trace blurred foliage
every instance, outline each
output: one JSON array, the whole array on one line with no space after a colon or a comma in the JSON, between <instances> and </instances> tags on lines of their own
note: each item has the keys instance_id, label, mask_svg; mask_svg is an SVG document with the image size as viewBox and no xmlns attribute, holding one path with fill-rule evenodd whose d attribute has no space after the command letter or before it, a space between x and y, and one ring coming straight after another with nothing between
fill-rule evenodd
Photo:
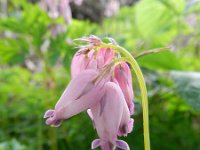
<instances>
[{"instance_id":1,"label":"blurred foliage","mask_svg":"<svg viewBox=\"0 0 200 150\"><path fill-rule=\"evenodd\" d=\"M124 46L134 54L149 49L160 47L171 46L171 51L162 52L157 54L152 54L138 59L145 76L148 88L150 111L150 120L151 142L152 149L172 150L183 149L200 150L200 145L199 141L200 137L200 83L200 75L198 72L200 69L200 29L198 28L200 23L200 3L181 0L176 1L170 0L142 0L130 7L124 7L119 11L117 16L110 18L104 20L102 24L96 24L86 21L73 20L70 25L65 25L63 18L53 20L48 17L47 13L43 11L35 4L28 3L24 0L9 1L9 13L7 18L0 18L0 131L0 150L30 150L35 149L39 150L43 149L58 150L66 149L70 150L79 149L85 150L90 148L90 143L96 136L91 122L85 113L80 114L64 122L60 128L53 128L46 126L42 117L46 110L53 107L70 79L70 62L75 50L73 43L73 39L90 34L96 34L102 37L109 36L113 37L120 45ZM143 149L143 141L142 118L140 99L140 92L135 78L133 79L136 98L135 103L136 111L134 117L135 121L134 130L125 140L129 143L131 149L139 150Z\"/></svg>"}]
</instances>

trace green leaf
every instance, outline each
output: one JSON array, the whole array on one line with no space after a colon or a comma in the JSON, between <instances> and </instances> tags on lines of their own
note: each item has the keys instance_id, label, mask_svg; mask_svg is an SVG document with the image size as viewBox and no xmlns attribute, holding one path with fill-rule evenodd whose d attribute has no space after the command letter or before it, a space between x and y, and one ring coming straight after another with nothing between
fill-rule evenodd
<instances>
[{"instance_id":1,"label":"green leaf","mask_svg":"<svg viewBox=\"0 0 200 150\"><path fill-rule=\"evenodd\" d=\"M68 37L72 38L73 39L77 38L90 34L94 34L96 32L97 28L96 28L97 26L96 25L91 23L87 21L83 21L85 22L76 20L73 19L71 24L68 27L67 33Z\"/></svg>"},{"instance_id":2,"label":"green leaf","mask_svg":"<svg viewBox=\"0 0 200 150\"><path fill-rule=\"evenodd\" d=\"M184 72L172 71L170 74L175 84L176 91L184 101L194 109L200 111L200 77L200 73L198 72Z\"/></svg>"},{"instance_id":3,"label":"green leaf","mask_svg":"<svg viewBox=\"0 0 200 150\"><path fill-rule=\"evenodd\" d=\"M20 144L16 139L12 139L11 141L8 141L0 143L0 150L14 150L12 149L17 150L25 150L25 146Z\"/></svg>"},{"instance_id":4,"label":"green leaf","mask_svg":"<svg viewBox=\"0 0 200 150\"><path fill-rule=\"evenodd\" d=\"M0 38L0 63L4 63L13 64L20 63L24 62L26 54L28 53L28 45L26 41L24 41L26 40L21 38L14 40L16 39L6 38L2 40Z\"/></svg>"},{"instance_id":5,"label":"green leaf","mask_svg":"<svg viewBox=\"0 0 200 150\"><path fill-rule=\"evenodd\" d=\"M154 37L162 39L163 37L167 38L166 41L169 42L176 34L178 30L179 26L178 19L179 21L179 15L182 14L185 4L183 0L178 0L179 2L180 3L175 2L172 0L165 2L167 1L159 0L144 0L139 2L136 6L135 17L136 15L136 24L141 36L148 39L151 37L155 38ZM176 30L173 29L175 28Z\"/></svg>"},{"instance_id":6,"label":"green leaf","mask_svg":"<svg viewBox=\"0 0 200 150\"><path fill-rule=\"evenodd\" d=\"M169 8L167 9L171 9L176 15L180 15L184 12L186 5L186 1L184 0L175 0L177 1L171 0L166 0L168 1L164 0L158 0L167 7Z\"/></svg>"},{"instance_id":7,"label":"green leaf","mask_svg":"<svg viewBox=\"0 0 200 150\"><path fill-rule=\"evenodd\" d=\"M181 70L182 68L182 67L178 59L175 54L169 51L165 51L165 52L156 53L148 55L145 56L137 59L140 65L146 67L150 69L159 69L168 70L172 69Z\"/></svg>"},{"instance_id":8,"label":"green leaf","mask_svg":"<svg viewBox=\"0 0 200 150\"><path fill-rule=\"evenodd\" d=\"M24 23L22 23L23 21L19 18L3 18L5 19L1 19L0 22L0 31L8 30L11 31L18 33L26 33L27 28L26 27Z\"/></svg>"}]
</instances>

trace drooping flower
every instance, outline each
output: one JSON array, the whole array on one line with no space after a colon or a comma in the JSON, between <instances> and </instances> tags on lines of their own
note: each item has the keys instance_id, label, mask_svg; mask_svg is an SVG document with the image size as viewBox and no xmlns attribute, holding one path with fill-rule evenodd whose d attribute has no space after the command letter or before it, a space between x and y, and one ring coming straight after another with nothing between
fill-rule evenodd
<instances>
[{"instance_id":1,"label":"drooping flower","mask_svg":"<svg viewBox=\"0 0 200 150\"><path fill-rule=\"evenodd\" d=\"M97 61L98 63L97 64L99 69L101 70L107 65L111 63L114 57L114 50L110 48L101 48L98 53L97 56Z\"/></svg>"},{"instance_id":2,"label":"drooping flower","mask_svg":"<svg viewBox=\"0 0 200 150\"><path fill-rule=\"evenodd\" d=\"M84 46L80 46L80 50L73 56L71 67L71 71L72 79L54 108L49 110L45 113L44 118L47 118L46 124L53 126L59 126L64 119L67 119L83 111L87 111L91 119L99 137L99 139L94 140L92 143L92 149L100 146L102 150L113 150L113 148L117 147L125 150L129 150L129 147L127 143L123 141L118 139L118 136L125 136L132 131L133 125L133 120L130 115L134 112L133 95L131 72L129 66L124 62L113 64L114 60L120 56L113 48L107 47L101 48L97 48L103 43L97 36L92 36L88 38L81 38L81 40L90 43Z\"/></svg>"},{"instance_id":3,"label":"drooping flower","mask_svg":"<svg viewBox=\"0 0 200 150\"><path fill-rule=\"evenodd\" d=\"M81 5L83 0L40 0L39 2L42 9L46 11L47 12L49 17L54 20L58 18L58 17L62 17L64 20L66 24L70 24L72 19L72 13L70 5L70 3L73 3L77 5ZM49 26L49 28L50 32L53 37L56 37L62 33L66 31L67 28L63 24L57 23L54 21L56 23L51 23Z\"/></svg>"},{"instance_id":4,"label":"drooping flower","mask_svg":"<svg viewBox=\"0 0 200 150\"><path fill-rule=\"evenodd\" d=\"M123 62L115 66L114 73L114 79L113 79L115 83L117 83L120 87L123 93L131 114L133 114L134 110L133 98L134 94L133 96L132 80L131 72L129 67L127 63Z\"/></svg>"},{"instance_id":5,"label":"drooping flower","mask_svg":"<svg viewBox=\"0 0 200 150\"><path fill-rule=\"evenodd\" d=\"M49 110L45 113L44 118L47 118L46 123L46 124L54 126L59 126L62 121L62 120L67 119L70 117L79 113L86 110L96 104L101 98L103 96L104 90L103 85L104 87L104 78L103 80L102 78L100 82L93 83L93 79L98 75L98 72L94 70L85 70L71 81L63 93L61 97L57 103L54 110Z\"/></svg>"},{"instance_id":6,"label":"drooping flower","mask_svg":"<svg viewBox=\"0 0 200 150\"><path fill-rule=\"evenodd\" d=\"M76 4L77 5L81 5L82 1L83 0L40 0L40 4L41 6L44 10L48 11L48 15L53 19L58 18L60 16L62 16L64 19L66 23L70 23L70 22L72 18L72 16L70 4L72 2Z\"/></svg>"},{"instance_id":7,"label":"drooping flower","mask_svg":"<svg viewBox=\"0 0 200 150\"><path fill-rule=\"evenodd\" d=\"M84 49L80 49L74 56L72 60L71 67L71 74L72 78L76 77L78 75L83 71L88 69L92 69L97 70L97 62L95 58L94 60L95 51L93 50Z\"/></svg>"},{"instance_id":8,"label":"drooping flower","mask_svg":"<svg viewBox=\"0 0 200 150\"><path fill-rule=\"evenodd\" d=\"M120 135L126 135L126 134L131 132L133 126L131 122L132 122L128 108L122 92L119 86L116 84L112 82L107 82L105 85L105 91L104 95L101 100L101 101L97 102L100 103L91 108L92 118L93 116L94 125L96 129L100 139L97 139L92 142L92 149L96 148L100 145L103 150L111 150L116 146L120 148L125 150L129 150L129 146L123 141L117 139L117 136L120 132Z\"/></svg>"}]
</instances>

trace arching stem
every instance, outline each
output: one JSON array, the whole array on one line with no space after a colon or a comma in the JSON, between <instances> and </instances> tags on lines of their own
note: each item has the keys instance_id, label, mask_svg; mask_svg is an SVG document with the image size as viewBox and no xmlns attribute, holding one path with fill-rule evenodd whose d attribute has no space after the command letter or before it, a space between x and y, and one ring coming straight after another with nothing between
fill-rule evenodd
<instances>
[{"instance_id":1,"label":"arching stem","mask_svg":"<svg viewBox=\"0 0 200 150\"><path fill-rule=\"evenodd\" d=\"M99 48L107 48L109 47L114 49L120 52L124 55L125 58L123 58L119 61L125 61L131 64L132 67L135 72L137 78L139 83L140 91L141 89L142 101L143 117L143 121L144 139L144 144L145 150L150 150L150 140L149 125L149 121L148 104L147 91L145 81L142 73L140 68L138 64L132 55L125 49L124 48L117 45L105 44L103 44L98 47Z\"/></svg>"}]
</instances>

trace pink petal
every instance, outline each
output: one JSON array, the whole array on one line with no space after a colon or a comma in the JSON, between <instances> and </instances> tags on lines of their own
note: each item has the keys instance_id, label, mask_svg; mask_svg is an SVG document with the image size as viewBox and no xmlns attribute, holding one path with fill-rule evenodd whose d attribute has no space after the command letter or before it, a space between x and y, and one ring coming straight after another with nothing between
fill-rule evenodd
<instances>
[{"instance_id":1,"label":"pink petal","mask_svg":"<svg viewBox=\"0 0 200 150\"><path fill-rule=\"evenodd\" d=\"M67 115L71 116L68 114L78 111L77 113L78 113L84 110L81 109L85 109L89 108L89 106L94 104L97 101L103 96L104 88L102 88L104 83L104 80L100 80L102 81L98 83L98 85L93 83L93 81L97 76L98 74L99 73L93 70L87 70L85 71L84 71L71 81L68 87L64 93L64 94L56 105L56 107L55 108L60 111L64 111L63 114L64 118L69 118L65 116ZM69 99L69 101L66 100Z\"/></svg>"},{"instance_id":2,"label":"pink petal","mask_svg":"<svg viewBox=\"0 0 200 150\"><path fill-rule=\"evenodd\" d=\"M132 132L134 123L134 119L131 118L128 123L128 131L126 132L131 133Z\"/></svg>"},{"instance_id":3,"label":"pink petal","mask_svg":"<svg viewBox=\"0 0 200 150\"><path fill-rule=\"evenodd\" d=\"M105 85L105 95L106 96L102 97L101 101L91 108L94 119L96 129L100 139L107 143L111 142L114 146L115 144L115 140L117 139L117 135L122 117L123 113L123 105L125 102L123 94L119 86L116 84L112 82L107 82ZM104 103L103 101L104 104L101 104L103 99Z\"/></svg>"},{"instance_id":4,"label":"pink petal","mask_svg":"<svg viewBox=\"0 0 200 150\"><path fill-rule=\"evenodd\" d=\"M94 149L100 146L100 139L96 139L94 140L93 140L91 145L91 149Z\"/></svg>"},{"instance_id":5,"label":"pink petal","mask_svg":"<svg viewBox=\"0 0 200 150\"><path fill-rule=\"evenodd\" d=\"M98 53L97 56L97 63L98 67L100 70L108 64L111 63L111 62L114 57L114 50L109 48L101 48Z\"/></svg>"},{"instance_id":6,"label":"pink petal","mask_svg":"<svg viewBox=\"0 0 200 150\"><path fill-rule=\"evenodd\" d=\"M57 108L61 108L62 106L70 104L73 101L81 97L82 94L83 96L83 93L87 93L87 89L92 88L88 86L92 86L91 83L91 82L98 74L98 72L94 70L86 70L84 71L73 79L71 81L68 85L60 98L55 107L57 110Z\"/></svg>"},{"instance_id":7,"label":"pink petal","mask_svg":"<svg viewBox=\"0 0 200 150\"><path fill-rule=\"evenodd\" d=\"M56 126L60 125L60 122L64 119L66 119L86 110L96 104L102 97L104 93L104 87L103 89L104 84L104 80L100 80L102 81L97 84L92 82L97 76L98 74L99 73L93 70L86 70L81 73L71 81L66 89L57 103L55 107L55 112L54 110L53 116L51 116L47 119L46 124Z\"/></svg>"},{"instance_id":8,"label":"pink petal","mask_svg":"<svg viewBox=\"0 0 200 150\"><path fill-rule=\"evenodd\" d=\"M121 140L117 140L116 142L116 146L121 149L126 150L130 150L129 146L126 142Z\"/></svg>"},{"instance_id":9,"label":"pink petal","mask_svg":"<svg viewBox=\"0 0 200 150\"><path fill-rule=\"evenodd\" d=\"M129 150L128 146L125 142L117 140L117 136L120 132L120 136L131 132L132 130L133 123L133 119L130 118L130 113L122 92L121 88L116 84L112 82L107 82L105 85L105 92L100 102L99 102L91 108L92 114L96 129L101 141L100 144L102 149L105 150L107 149L110 150L112 149L112 144L113 146L117 146L120 148Z\"/></svg>"},{"instance_id":10,"label":"pink petal","mask_svg":"<svg viewBox=\"0 0 200 150\"><path fill-rule=\"evenodd\" d=\"M114 82L118 84L122 90L125 97L125 99L129 108L130 113L133 114L134 110L133 95L134 97L133 93L132 82L131 72L129 66L128 67L127 63L123 62L124 63L121 63L116 66L115 65L114 74Z\"/></svg>"},{"instance_id":11,"label":"pink petal","mask_svg":"<svg viewBox=\"0 0 200 150\"><path fill-rule=\"evenodd\" d=\"M127 136L128 133L132 132L133 124L133 120L134 119L130 118L130 112L125 100L123 102L123 111L122 118L120 124L119 130L118 131L118 135L121 136Z\"/></svg>"},{"instance_id":12,"label":"pink petal","mask_svg":"<svg viewBox=\"0 0 200 150\"><path fill-rule=\"evenodd\" d=\"M54 110L47 110L45 113L43 118L47 118L53 116Z\"/></svg>"},{"instance_id":13,"label":"pink petal","mask_svg":"<svg viewBox=\"0 0 200 150\"><path fill-rule=\"evenodd\" d=\"M84 49L80 49L74 56L72 60L71 69L71 74L72 78L76 77L78 75L83 71L87 69L97 69L97 61L95 60L93 54L94 56L94 51L90 50L92 51L87 51Z\"/></svg>"}]
</instances>

